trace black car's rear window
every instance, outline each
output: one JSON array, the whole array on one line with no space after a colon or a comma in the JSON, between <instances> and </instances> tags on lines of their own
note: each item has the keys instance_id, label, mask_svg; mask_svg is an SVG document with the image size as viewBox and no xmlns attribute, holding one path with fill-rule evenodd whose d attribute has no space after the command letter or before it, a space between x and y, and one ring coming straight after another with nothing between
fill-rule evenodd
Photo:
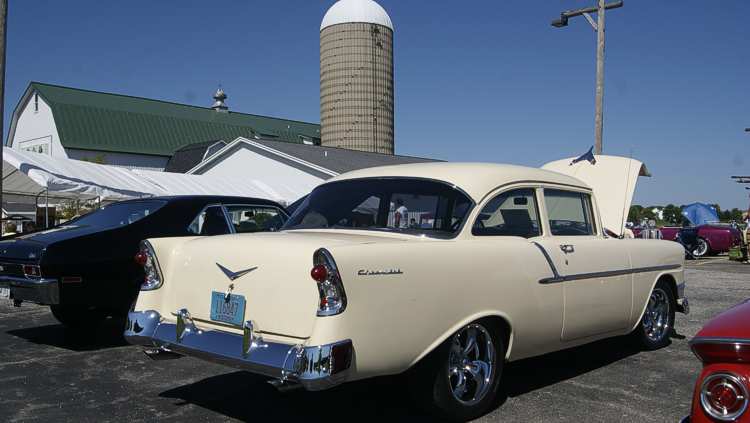
<instances>
[{"instance_id":1,"label":"black car's rear window","mask_svg":"<svg viewBox=\"0 0 750 423\"><path fill-rule=\"evenodd\" d=\"M129 225L154 213L166 204L166 201L160 200L144 200L142 201L130 201L112 204L90 213L83 216L70 222L68 225L97 227L98 228L107 229Z\"/></svg>"}]
</instances>

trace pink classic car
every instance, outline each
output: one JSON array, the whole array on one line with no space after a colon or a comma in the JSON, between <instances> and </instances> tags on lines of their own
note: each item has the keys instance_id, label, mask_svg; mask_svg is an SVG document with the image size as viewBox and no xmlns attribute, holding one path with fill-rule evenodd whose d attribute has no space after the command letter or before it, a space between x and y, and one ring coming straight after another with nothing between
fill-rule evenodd
<instances>
[{"instance_id":1,"label":"pink classic car","mask_svg":"<svg viewBox=\"0 0 750 423\"><path fill-rule=\"evenodd\" d=\"M742 241L742 236L739 230L727 224L705 224L695 227L698 231L698 237L696 246L692 252L694 256L699 257L728 252L731 247L735 245L739 245ZM662 227L660 230L662 239L667 240L676 240L679 233L682 227ZM633 228L634 236L639 237L642 228Z\"/></svg>"}]
</instances>

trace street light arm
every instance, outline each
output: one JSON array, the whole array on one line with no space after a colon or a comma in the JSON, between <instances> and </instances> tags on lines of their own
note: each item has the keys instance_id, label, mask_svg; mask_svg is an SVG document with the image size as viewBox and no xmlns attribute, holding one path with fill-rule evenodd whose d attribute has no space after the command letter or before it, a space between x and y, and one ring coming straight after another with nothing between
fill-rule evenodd
<instances>
[{"instance_id":1,"label":"street light arm","mask_svg":"<svg viewBox=\"0 0 750 423\"><path fill-rule=\"evenodd\" d=\"M598 7L588 7L579 9L565 11L561 13L561 17L552 21L550 25L557 27L562 27L567 26L569 18L579 16L586 14L595 13L598 11ZM622 7L625 3L621 0L605 4L605 10L613 9Z\"/></svg>"}]
</instances>

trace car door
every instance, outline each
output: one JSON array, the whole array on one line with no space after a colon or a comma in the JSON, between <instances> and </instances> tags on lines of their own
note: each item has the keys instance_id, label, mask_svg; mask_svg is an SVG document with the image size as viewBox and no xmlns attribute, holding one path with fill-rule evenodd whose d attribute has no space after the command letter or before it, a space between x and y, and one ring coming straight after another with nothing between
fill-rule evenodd
<instances>
[{"instance_id":1,"label":"car door","mask_svg":"<svg viewBox=\"0 0 750 423\"><path fill-rule=\"evenodd\" d=\"M506 190L494 195L482 208L472 226L472 235L489 250L493 250L493 244L498 245L507 244L508 237L519 237L527 239L529 244L528 249L518 249L517 254L524 254L528 251L532 255L524 259L524 269L518 269L517 274L527 274L527 279L519 282L525 284L522 289L526 296L524 300L528 306L517 324L516 340L528 351L548 351L551 345L557 345L563 324L563 286L559 284L540 284L539 280L549 272L546 255L540 252L536 242L541 239L542 228L536 187L520 187ZM501 279L496 283L510 283Z\"/></svg>"},{"instance_id":2,"label":"car door","mask_svg":"<svg viewBox=\"0 0 750 423\"><path fill-rule=\"evenodd\" d=\"M605 238L598 227L590 193L571 189L544 188L543 193L547 235L539 241L548 253L555 268L554 275L541 283L546 284L563 284L564 314L561 339L565 342L623 330L628 327L632 306L633 284L629 254L617 239Z\"/></svg>"}]
</instances>

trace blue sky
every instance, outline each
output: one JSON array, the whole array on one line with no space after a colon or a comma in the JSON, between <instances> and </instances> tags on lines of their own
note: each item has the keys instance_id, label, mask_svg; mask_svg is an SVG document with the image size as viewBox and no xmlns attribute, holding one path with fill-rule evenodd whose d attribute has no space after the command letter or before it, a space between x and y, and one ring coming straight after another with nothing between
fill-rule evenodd
<instances>
[{"instance_id":1,"label":"blue sky","mask_svg":"<svg viewBox=\"0 0 750 423\"><path fill-rule=\"evenodd\" d=\"M215 1L73 1L9 0L6 124L22 92L31 80L206 106L220 83L229 94L228 105L234 110L315 122L319 121L319 23L332 0ZM556 29L548 24L563 10L591 5L593 0L520 1L475 0L470 1L380 0L395 24L396 110L396 153L465 161L489 161L538 166L548 161L585 152L593 143L595 33L582 18L572 19L568 28ZM625 6L607 14L604 152L644 160L655 177L641 180L635 202L646 204L717 202L723 207L748 207L748 191L728 178L735 174L750 174L750 126L750 24L750 2L741 0L661 2L625 0Z\"/></svg>"}]
</instances>

